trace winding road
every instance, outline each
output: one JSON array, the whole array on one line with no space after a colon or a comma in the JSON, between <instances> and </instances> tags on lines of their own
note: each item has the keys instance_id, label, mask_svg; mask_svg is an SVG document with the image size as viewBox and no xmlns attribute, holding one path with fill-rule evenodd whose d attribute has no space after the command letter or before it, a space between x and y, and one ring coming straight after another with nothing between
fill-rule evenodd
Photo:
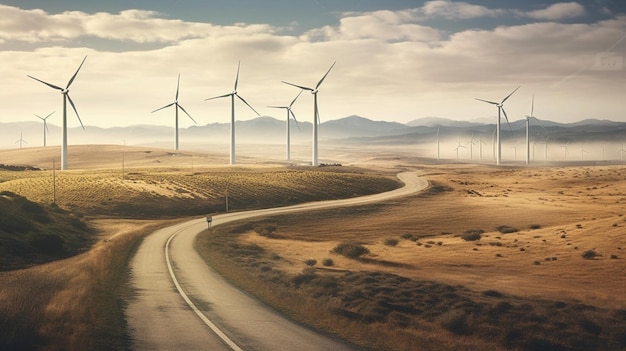
<instances>
[{"instance_id":1,"label":"winding road","mask_svg":"<svg viewBox=\"0 0 626 351\"><path fill-rule=\"evenodd\" d=\"M281 315L249 295L232 286L203 261L195 249L195 240L198 234L207 229L206 218L201 218L159 230L146 237L130 262L131 272L130 283L136 295L128 304L126 316L134 350L330 350L354 350L352 346L334 338L316 332ZM315 202L285 207L224 214L213 217L213 225L254 217L362 204L381 201L414 193L427 187L429 183L414 172L405 172L397 175L405 186L388 192L349 199Z\"/></svg>"}]
</instances>

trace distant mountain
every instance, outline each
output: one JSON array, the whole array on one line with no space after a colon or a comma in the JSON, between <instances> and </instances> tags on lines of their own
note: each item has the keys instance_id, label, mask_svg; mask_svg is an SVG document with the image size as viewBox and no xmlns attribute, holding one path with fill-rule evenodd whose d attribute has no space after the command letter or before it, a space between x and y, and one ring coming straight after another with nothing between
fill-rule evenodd
<instances>
[{"instance_id":1,"label":"distant mountain","mask_svg":"<svg viewBox=\"0 0 626 351\"><path fill-rule=\"evenodd\" d=\"M364 136L380 136L394 134L400 134L407 131L407 125L395 122L379 121L375 121L359 116L354 115L335 120L325 122L320 125L321 134L325 137L330 137L334 138L339 137Z\"/></svg>"},{"instance_id":2,"label":"distant mountain","mask_svg":"<svg viewBox=\"0 0 626 351\"><path fill-rule=\"evenodd\" d=\"M487 123L474 122L464 121L458 121L446 118L434 117L424 117L408 122L407 125L414 127L421 127L419 126L428 127L445 126L452 127L450 126L458 127L462 127L481 126Z\"/></svg>"},{"instance_id":3,"label":"distant mountain","mask_svg":"<svg viewBox=\"0 0 626 351\"><path fill-rule=\"evenodd\" d=\"M404 144L424 142L435 139L438 132L441 139L448 139L452 140L478 138L491 138L494 131L494 123L484 123L463 121L434 117L420 118L405 124L395 122L377 121L353 115L344 118L322 122L319 127L319 140L323 141L376 144ZM113 144L173 146L175 135L174 127L143 124L124 127L103 128L92 126L68 128L68 144ZM542 119L543 128L537 123L531 123L531 133L537 138L547 138L560 141L577 140L581 142L596 141L626 141L626 123L595 119L588 119L573 123L558 123ZM285 121L266 116L249 120L236 122L236 142L246 144L283 144L285 139ZM43 123L28 121L29 122L0 123L0 148L17 148L21 132L26 143L24 147L43 146ZM194 125L179 129L179 137L182 148L186 144L229 144L230 127L229 123L211 123L204 125ZM296 122L290 119L291 141L295 144L307 144L311 142L312 123L304 121ZM525 120L511 122L510 130L505 122L502 128L502 139L523 139L525 135ZM61 128L50 123L47 135L48 145L59 145L61 141Z\"/></svg>"}]
</instances>

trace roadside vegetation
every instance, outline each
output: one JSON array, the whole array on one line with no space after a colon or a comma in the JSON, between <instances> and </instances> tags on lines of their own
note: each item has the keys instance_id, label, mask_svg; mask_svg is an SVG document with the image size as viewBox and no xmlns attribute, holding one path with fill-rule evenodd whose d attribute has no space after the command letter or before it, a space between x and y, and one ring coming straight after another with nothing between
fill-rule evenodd
<instances>
[{"instance_id":1,"label":"roadside vegetation","mask_svg":"<svg viewBox=\"0 0 626 351\"><path fill-rule=\"evenodd\" d=\"M400 185L393 178L351 167L297 168L272 168L198 169L193 173L170 169L133 169L122 178L119 172L108 170L75 171L57 172L56 204L52 204L52 171L27 168L0 170L0 253L0 317L0 350L97 350L128 349L130 345L124 319L124 304L134 293L126 286L129 260L144 236L163 226L194 216L224 212L227 189L230 211L287 205L309 201L350 197L391 190ZM259 249L251 246L243 249L253 253ZM271 237L271 227L261 231Z\"/></svg>"}]
</instances>

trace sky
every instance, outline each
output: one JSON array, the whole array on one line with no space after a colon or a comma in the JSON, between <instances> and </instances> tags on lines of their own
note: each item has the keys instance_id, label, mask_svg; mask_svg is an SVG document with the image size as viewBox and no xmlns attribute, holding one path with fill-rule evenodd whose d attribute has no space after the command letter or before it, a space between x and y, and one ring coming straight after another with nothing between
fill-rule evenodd
<instances>
[{"instance_id":1,"label":"sky","mask_svg":"<svg viewBox=\"0 0 626 351\"><path fill-rule=\"evenodd\" d=\"M255 0L169 1L154 0L110 1L30 0L0 1L0 76L5 89L0 89L0 122L38 121L34 114L44 116L55 110L48 123L62 125L62 94L26 76L29 75L64 88L86 55L86 59L70 88L70 94L85 126L113 127L142 124L174 126L173 108L150 112L174 101L180 73L179 102L199 125L230 122L230 100L224 99L204 100L233 91L239 61L238 93L262 115L284 119L284 112L266 106L290 104L299 90L280 81L314 87L335 62L318 93L321 122L357 115L371 119L405 123L423 117L439 117L459 120L496 122L497 108L474 98L499 101L520 86L504 105L511 121L529 115L534 95L534 116L559 122L571 122L592 118L626 122L626 4L620 0L591 0L574 2L486 0L462 1L354 0L330 1ZM306 91L292 106L298 120L313 121L313 96ZM236 120L250 120L257 115L240 101L235 102ZM81 125L68 106L68 127ZM186 127L195 123L181 113L179 126Z\"/></svg>"}]
</instances>

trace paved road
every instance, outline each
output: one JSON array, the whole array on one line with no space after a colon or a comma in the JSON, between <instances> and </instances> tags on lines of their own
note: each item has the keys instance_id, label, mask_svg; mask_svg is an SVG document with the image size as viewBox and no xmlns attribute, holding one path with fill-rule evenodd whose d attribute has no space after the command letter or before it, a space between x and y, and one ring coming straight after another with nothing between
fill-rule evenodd
<instances>
[{"instance_id":1,"label":"paved road","mask_svg":"<svg viewBox=\"0 0 626 351\"><path fill-rule=\"evenodd\" d=\"M232 286L206 264L195 250L195 240L197 235L206 229L206 220L202 218L159 230L145 238L131 262L131 284L137 295L129 304L126 313L134 350L353 350L351 346L331 337L317 333L280 315L250 296ZM389 192L350 199L316 202L279 208L224 214L213 217L213 225L254 217L325 208L356 205L384 200L420 191L429 184L414 173L405 172L397 176L406 186Z\"/></svg>"}]
</instances>

